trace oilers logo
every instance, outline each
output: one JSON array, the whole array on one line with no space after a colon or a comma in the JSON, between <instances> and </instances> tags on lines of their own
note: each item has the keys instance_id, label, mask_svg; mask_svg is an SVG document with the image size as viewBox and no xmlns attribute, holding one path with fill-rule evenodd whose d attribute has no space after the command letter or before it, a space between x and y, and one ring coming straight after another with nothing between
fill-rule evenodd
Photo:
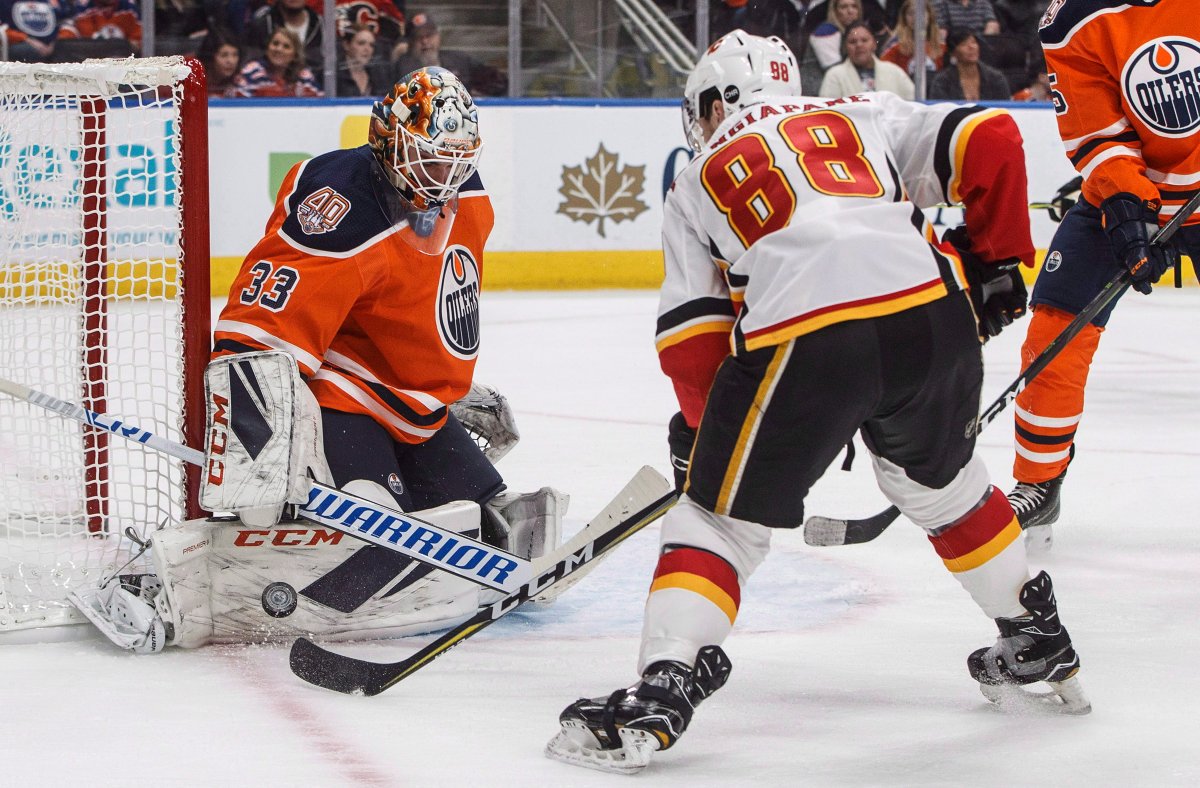
<instances>
[{"instance_id":1,"label":"oilers logo","mask_svg":"<svg viewBox=\"0 0 1200 788\"><path fill-rule=\"evenodd\" d=\"M12 24L18 30L33 38L54 38L57 26L57 17L55 11L56 4L26 0L18 0L11 5Z\"/></svg>"},{"instance_id":2,"label":"oilers logo","mask_svg":"<svg viewBox=\"0 0 1200 788\"><path fill-rule=\"evenodd\" d=\"M1162 135L1170 137L1184 137L1200 127L1200 44L1191 39L1177 36L1169 36L1150 41L1135 52L1126 64L1122 76L1122 84L1126 100L1138 118L1149 128Z\"/></svg>"},{"instance_id":3,"label":"oilers logo","mask_svg":"<svg viewBox=\"0 0 1200 788\"><path fill-rule=\"evenodd\" d=\"M448 248L443 254L443 267L437 302L437 326L443 344L450 353L459 359L472 359L477 355L479 344L479 313L478 302L480 281L478 265L470 251L461 245L455 245Z\"/></svg>"}]
</instances>

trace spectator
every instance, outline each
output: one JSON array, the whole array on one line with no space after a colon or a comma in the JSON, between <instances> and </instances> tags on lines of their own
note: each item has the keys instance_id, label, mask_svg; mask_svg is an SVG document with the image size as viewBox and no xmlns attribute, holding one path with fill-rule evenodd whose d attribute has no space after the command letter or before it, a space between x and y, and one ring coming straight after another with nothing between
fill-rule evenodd
<instances>
[{"instance_id":1,"label":"spectator","mask_svg":"<svg viewBox=\"0 0 1200 788\"><path fill-rule=\"evenodd\" d=\"M392 81L400 81L402 77L425 66L439 66L453 72L462 81L473 96L507 96L507 79L502 72L471 57L465 52L441 48L441 39L438 27L429 14L421 13L413 16L408 27L409 51L395 63Z\"/></svg>"},{"instance_id":2,"label":"spectator","mask_svg":"<svg viewBox=\"0 0 1200 788\"><path fill-rule=\"evenodd\" d=\"M887 10L888 0L860 0L861 6L860 15L856 18L864 20L876 36L877 40L881 40L890 34L890 26L888 21L889 11ZM807 20L805 26L809 33L826 20L830 11L831 0L814 0L808 4ZM792 4L793 0L779 0L784 4Z\"/></svg>"},{"instance_id":3,"label":"spectator","mask_svg":"<svg viewBox=\"0 0 1200 788\"><path fill-rule=\"evenodd\" d=\"M377 37L370 27L364 24L355 24L340 39L342 50L342 59L337 72L337 96L342 97L354 97L375 96L383 94L392 83L386 71L375 58Z\"/></svg>"},{"instance_id":4,"label":"spectator","mask_svg":"<svg viewBox=\"0 0 1200 788\"><path fill-rule=\"evenodd\" d=\"M721 0L712 4L710 35L712 42L734 29L741 29L753 35L764 36L777 36L784 40L795 53L804 52L811 26L805 25L806 19L825 14L824 0Z\"/></svg>"},{"instance_id":5,"label":"spectator","mask_svg":"<svg viewBox=\"0 0 1200 788\"><path fill-rule=\"evenodd\" d=\"M268 3L264 0L203 0L207 12L214 26L223 27L233 33L240 41L245 42L252 22L259 13L267 13Z\"/></svg>"},{"instance_id":6,"label":"spectator","mask_svg":"<svg viewBox=\"0 0 1200 788\"><path fill-rule=\"evenodd\" d=\"M847 58L841 63L832 67L826 72L820 88L819 96L833 98L871 91L886 91L894 93L907 100L912 100L914 96L914 85L902 69L894 64L882 61L875 56L875 38L868 24L858 20L847 27L844 35Z\"/></svg>"},{"instance_id":7,"label":"spectator","mask_svg":"<svg viewBox=\"0 0 1200 788\"><path fill-rule=\"evenodd\" d=\"M405 3L401 0L337 0L335 6L337 35L340 41L354 25L360 24L367 25L376 36L376 54L391 53L400 41L405 41L403 49L407 50L407 43L404 38L406 22ZM323 3L318 0L309 0L309 7L320 14ZM396 59L400 55L391 55L389 59Z\"/></svg>"},{"instance_id":8,"label":"spectator","mask_svg":"<svg viewBox=\"0 0 1200 788\"><path fill-rule=\"evenodd\" d=\"M260 9L250 24L249 31L245 38L245 43L257 54L265 53L274 32L279 29L289 29L300 39L305 63L318 72L323 69L322 40L322 23L320 17L306 5L306 0L275 0L273 5Z\"/></svg>"},{"instance_id":9,"label":"spectator","mask_svg":"<svg viewBox=\"0 0 1200 788\"><path fill-rule=\"evenodd\" d=\"M880 57L881 60L897 65L915 80L917 67L913 60L915 41L915 0L904 0L897 20L894 34ZM927 84L931 81L934 73L942 67L945 46L942 42L936 15L929 0L924 0L926 20L925 31L925 44L926 56L924 60L928 77Z\"/></svg>"},{"instance_id":10,"label":"spectator","mask_svg":"<svg viewBox=\"0 0 1200 788\"><path fill-rule=\"evenodd\" d=\"M59 39L93 40L102 41L126 40L135 54L141 51L142 26L140 19L140 7L131 0L86 0L76 5L75 15L64 21L58 32ZM114 50L103 54L117 54Z\"/></svg>"},{"instance_id":11,"label":"spectator","mask_svg":"<svg viewBox=\"0 0 1200 788\"><path fill-rule=\"evenodd\" d=\"M305 57L299 36L293 31L284 27L278 27L268 41L265 55L246 64L235 79L236 95L247 97L305 97L322 96L323 92L318 85L312 71L305 64Z\"/></svg>"},{"instance_id":12,"label":"spectator","mask_svg":"<svg viewBox=\"0 0 1200 788\"><path fill-rule=\"evenodd\" d=\"M154 51L156 55L190 54L196 51L211 25L208 16L205 0L156 0L154 7Z\"/></svg>"},{"instance_id":13,"label":"spectator","mask_svg":"<svg viewBox=\"0 0 1200 788\"><path fill-rule=\"evenodd\" d=\"M210 29L200 44L197 55L205 70L207 81L207 91L210 98L231 97L236 95L236 78L240 71L243 57L242 45L232 33L223 29L214 27Z\"/></svg>"},{"instance_id":14,"label":"spectator","mask_svg":"<svg viewBox=\"0 0 1200 788\"><path fill-rule=\"evenodd\" d=\"M1014 101L1035 102L1051 102L1051 87L1046 67L1044 62L1040 62L1030 68L1030 73L1026 82L1026 87L1011 96Z\"/></svg>"},{"instance_id":15,"label":"spectator","mask_svg":"<svg viewBox=\"0 0 1200 788\"><path fill-rule=\"evenodd\" d=\"M1027 50L1040 53L1040 42L1038 38L1038 31L1040 20L1048 5L1047 0L994 0L993 4L1000 30L1019 39Z\"/></svg>"},{"instance_id":16,"label":"spectator","mask_svg":"<svg viewBox=\"0 0 1200 788\"><path fill-rule=\"evenodd\" d=\"M980 45L976 33L966 30L951 30L946 42L952 63L936 74L927 96L932 99L941 99L975 101L1001 101L1011 99L1011 92L1004 74L980 61Z\"/></svg>"},{"instance_id":17,"label":"spectator","mask_svg":"<svg viewBox=\"0 0 1200 788\"><path fill-rule=\"evenodd\" d=\"M0 31L4 36L9 59L24 61L47 61L52 56L59 29L60 15L58 3L50 0L0 0Z\"/></svg>"},{"instance_id":18,"label":"spectator","mask_svg":"<svg viewBox=\"0 0 1200 788\"><path fill-rule=\"evenodd\" d=\"M840 61L842 57L842 37L845 30L852 22L862 18L862 3L858 0L830 0L827 7L826 20L813 29L806 46L800 63L801 77L801 87L803 91L810 92L821 84L825 72Z\"/></svg>"},{"instance_id":19,"label":"spectator","mask_svg":"<svg viewBox=\"0 0 1200 788\"><path fill-rule=\"evenodd\" d=\"M1000 26L993 6L990 0L934 0L934 6L944 40L950 30L967 30L978 35L992 35L1000 32Z\"/></svg>"}]
</instances>

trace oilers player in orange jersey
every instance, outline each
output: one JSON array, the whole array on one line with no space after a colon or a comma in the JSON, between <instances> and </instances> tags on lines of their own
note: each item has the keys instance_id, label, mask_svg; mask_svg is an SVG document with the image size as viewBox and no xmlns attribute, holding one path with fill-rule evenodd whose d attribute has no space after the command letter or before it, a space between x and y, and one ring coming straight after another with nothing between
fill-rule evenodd
<instances>
[{"instance_id":1,"label":"oilers player in orange jersey","mask_svg":"<svg viewBox=\"0 0 1200 788\"><path fill-rule=\"evenodd\" d=\"M406 74L372 110L368 144L349 150L338 150L295 165L283 182L264 237L246 258L215 328L214 356L267 350L282 351L291 359L318 407L323 456L309 458L317 465L326 460L332 482L406 511L425 510L457 500L476 501L483 511L483 538L527 559L556 547L565 497L548 488L526 495L505 494L503 480L458 416L483 427L496 459L501 437L515 442L515 427L496 436L495 409L455 405L470 393L480 337L478 304L485 244L493 225L493 209L476 169L482 147L475 104L462 82L449 70L431 67ZM318 581L315 600L341 610L354 608L386 590L403 570L425 573L430 569L393 552L368 545ZM492 391L477 386L468 403L504 404ZM511 415L502 407L505 424L512 426Z\"/></svg>"},{"instance_id":2,"label":"oilers player in orange jersey","mask_svg":"<svg viewBox=\"0 0 1200 788\"><path fill-rule=\"evenodd\" d=\"M1030 299L1033 313L1022 352L1022 366L1027 366L1124 265L1131 271L1134 288L1144 294L1178 258L1179 251L1200 251L1200 216L1192 216L1171 243L1159 248L1148 243L1158 225L1166 222L1200 187L1200 20L1194 0L1052 0L1039 26L1060 133L1071 161L1083 177L1081 200L1066 214L1053 239ZM1092 359L1116 301L1092 321L1016 398L1014 476L1018 483L1008 497L1032 546L1049 548L1052 524L1059 518L1061 489L1084 408L1084 392Z\"/></svg>"},{"instance_id":3,"label":"oilers player in orange jersey","mask_svg":"<svg viewBox=\"0 0 1200 788\"><path fill-rule=\"evenodd\" d=\"M480 587L403 555L281 519L288 504L304 504L310 476L386 506L422 513L422 518L530 559L557 547L566 497L547 487L525 495L509 493L493 464L518 438L503 396L471 381L480 341L478 301L485 245L494 215L476 168L481 147L476 106L459 80L449 70L426 68L406 75L372 111L368 144L325 154L297 164L284 180L263 237L243 262L215 328L214 358L204 374L209 430L200 502L209 511L235 512L240 522L189 521L163 530L152 542L157 575L126 577L89 591L79 605L112 641L134 651L316 634L327 639L401 635L447 627L476 612Z\"/></svg>"}]
</instances>

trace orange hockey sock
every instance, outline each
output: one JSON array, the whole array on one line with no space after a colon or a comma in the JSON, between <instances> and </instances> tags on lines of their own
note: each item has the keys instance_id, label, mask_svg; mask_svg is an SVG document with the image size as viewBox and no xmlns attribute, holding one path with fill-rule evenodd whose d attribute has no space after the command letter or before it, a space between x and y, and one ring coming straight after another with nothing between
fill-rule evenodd
<instances>
[{"instance_id":1,"label":"orange hockey sock","mask_svg":"<svg viewBox=\"0 0 1200 788\"><path fill-rule=\"evenodd\" d=\"M1103 329L1089 324L1065 346L1055 359L1017 395L1015 413L1015 456L1013 475L1020 482L1041 483L1060 475L1069 463L1070 450L1084 407L1084 392L1091 363ZM1065 311L1039 304L1034 310L1022 352L1022 369L1026 368L1066 327L1075 316Z\"/></svg>"}]
</instances>

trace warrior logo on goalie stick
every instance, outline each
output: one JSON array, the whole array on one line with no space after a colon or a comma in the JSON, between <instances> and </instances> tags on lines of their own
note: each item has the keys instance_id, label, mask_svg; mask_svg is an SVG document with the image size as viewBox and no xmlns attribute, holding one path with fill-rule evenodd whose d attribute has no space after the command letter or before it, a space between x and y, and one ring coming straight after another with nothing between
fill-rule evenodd
<instances>
[{"instance_id":1,"label":"warrior logo on goalie stick","mask_svg":"<svg viewBox=\"0 0 1200 788\"><path fill-rule=\"evenodd\" d=\"M478 304L480 281L479 268L471 252L463 245L454 245L446 250L443 257L443 267L437 303L437 323L440 337L445 348L455 357L466 360L476 357L479 346L479 311Z\"/></svg>"}]
</instances>

